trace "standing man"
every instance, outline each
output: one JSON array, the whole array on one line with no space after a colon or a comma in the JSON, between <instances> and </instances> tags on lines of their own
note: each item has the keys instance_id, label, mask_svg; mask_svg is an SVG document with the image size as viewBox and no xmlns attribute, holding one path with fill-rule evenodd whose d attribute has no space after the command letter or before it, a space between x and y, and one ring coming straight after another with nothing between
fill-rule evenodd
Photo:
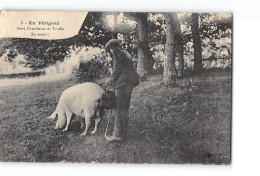
<instances>
[{"instance_id":1,"label":"standing man","mask_svg":"<svg viewBox=\"0 0 260 176\"><path fill-rule=\"evenodd\" d=\"M139 84L139 76L135 71L133 66L133 62L131 56L127 51L123 50L120 46L122 40L115 39L111 39L105 46L105 51L110 53L113 59L112 62L112 74L110 78L106 81L106 87L111 85L115 88L116 100L116 113L114 129L112 136L106 138L107 141L120 141L127 138L128 127L129 115L129 108L131 97L132 89Z\"/></svg>"}]
</instances>

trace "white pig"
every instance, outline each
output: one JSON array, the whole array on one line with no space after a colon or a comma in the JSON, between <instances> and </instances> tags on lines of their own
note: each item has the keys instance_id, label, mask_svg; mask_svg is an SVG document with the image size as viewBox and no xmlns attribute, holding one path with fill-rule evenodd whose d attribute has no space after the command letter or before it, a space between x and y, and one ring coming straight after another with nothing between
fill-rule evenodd
<instances>
[{"instance_id":1,"label":"white pig","mask_svg":"<svg viewBox=\"0 0 260 176\"><path fill-rule=\"evenodd\" d=\"M88 82L70 87L63 91L60 98L57 106L56 109L49 118L53 118L58 117L58 119L56 123L55 129L60 129L65 128L61 131L67 131L70 123L71 118L73 114L80 117L85 118L85 125L86 123L85 131L80 135L86 135L89 127L90 125L90 121L92 117L97 116L95 120L95 127L91 134L95 134L97 130L97 126L100 121L102 114L102 113L99 107L99 102L102 97L104 91L98 84Z\"/></svg>"}]
</instances>

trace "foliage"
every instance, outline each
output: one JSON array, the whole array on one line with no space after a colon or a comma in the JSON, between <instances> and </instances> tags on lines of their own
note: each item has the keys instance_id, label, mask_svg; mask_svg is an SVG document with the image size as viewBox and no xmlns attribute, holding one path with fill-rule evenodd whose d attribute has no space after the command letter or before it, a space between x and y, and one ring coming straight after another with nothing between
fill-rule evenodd
<instances>
[{"instance_id":1,"label":"foliage","mask_svg":"<svg viewBox=\"0 0 260 176\"><path fill-rule=\"evenodd\" d=\"M105 76L109 74L110 73L109 69L110 65L109 62L106 61L96 57L95 58L88 61L82 61L80 62L78 67L73 70L73 73L79 82L86 82L93 81L100 78Z\"/></svg>"},{"instance_id":2,"label":"foliage","mask_svg":"<svg viewBox=\"0 0 260 176\"><path fill-rule=\"evenodd\" d=\"M165 44L166 42L166 30L165 32L166 27L163 15L160 13L149 13L148 20L149 31L148 38L148 42L150 45L159 44Z\"/></svg>"},{"instance_id":3,"label":"foliage","mask_svg":"<svg viewBox=\"0 0 260 176\"><path fill-rule=\"evenodd\" d=\"M17 55L21 54L25 56L27 66L33 69L41 69L62 61L79 48L91 46L98 48L103 48L105 44L115 33L119 33L118 38L122 40L123 47L131 54L133 58L137 58L137 42L138 32L136 24L136 16L139 13L116 13L118 17L117 27L113 29L108 23L107 16L116 14L112 12L100 13L102 12L89 12L77 36L66 39L58 40L43 40L16 38L0 40L0 57L5 53L9 62L13 61ZM211 64L211 62L215 62L215 58L226 63L230 63L232 55L231 39L232 35L232 14L210 13L201 13L199 20L199 29L202 42L202 47L203 65L208 68L219 65L217 64ZM166 39L165 25L165 21L162 13L148 13L148 45L155 61L154 69L161 68L164 58L164 47ZM192 69L193 65L193 51L191 28L191 13L178 13L178 17L181 21L182 43L184 51L185 64L185 69Z\"/></svg>"},{"instance_id":4,"label":"foliage","mask_svg":"<svg viewBox=\"0 0 260 176\"><path fill-rule=\"evenodd\" d=\"M105 15L106 15L106 13L98 12L89 12L85 19L81 28L78 35L79 40L78 45L80 46L85 45L87 46L98 47L100 48L104 46L109 39L111 39L113 33L112 32L107 26L108 26L108 22Z\"/></svg>"},{"instance_id":5,"label":"foliage","mask_svg":"<svg viewBox=\"0 0 260 176\"><path fill-rule=\"evenodd\" d=\"M58 61L63 61L70 53L72 47L74 49L79 47L88 46L102 47L108 41L111 36L106 33L110 32L105 30L105 24L103 18L102 13L94 12L89 12L80 30L78 35L67 39L53 40L42 40L22 38L16 38L1 40L0 43L1 49L0 56L4 53L10 48L10 54L8 58L10 62L11 62L17 54L22 54L27 56L27 66L28 66L34 69L46 68L46 67L54 64Z\"/></svg>"},{"instance_id":6,"label":"foliage","mask_svg":"<svg viewBox=\"0 0 260 176\"><path fill-rule=\"evenodd\" d=\"M12 61L16 55L21 54L27 56L27 66L28 66L34 69L44 68L55 63L57 62L55 61L63 61L63 60L69 53L70 47L74 45L75 41L77 40L77 36L68 39L58 40L41 40L22 38L14 38L10 39L10 42L6 43L6 41L3 45L3 51L7 52L8 48L12 54L8 58L8 60Z\"/></svg>"},{"instance_id":7,"label":"foliage","mask_svg":"<svg viewBox=\"0 0 260 176\"><path fill-rule=\"evenodd\" d=\"M210 13L204 13L200 15L200 31L202 38L218 39L227 37L231 37L232 21L232 17L229 13L228 15L219 13L218 14Z\"/></svg>"}]
</instances>

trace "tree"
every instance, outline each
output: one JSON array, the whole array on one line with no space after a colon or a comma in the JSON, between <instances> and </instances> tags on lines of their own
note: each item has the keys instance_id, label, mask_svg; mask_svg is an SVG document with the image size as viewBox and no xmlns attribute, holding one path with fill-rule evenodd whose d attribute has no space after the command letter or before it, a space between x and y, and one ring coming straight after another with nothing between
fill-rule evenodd
<instances>
[{"instance_id":1,"label":"tree","mask_svg":"<svg viewBox=\"0 0 260 176\"><path fill-rule=\"evenodd\" d=\"M180 21L178 17L177 18L177 13L173 13L172 16L173 14L173 21L175 24L175 35L174 33L175 40L176 52L179 64L178 67L178 75L180 78L183 74L184 69L184 65L183 48L183 41L182 37Z\"/></svg>"},{"instance_id":2,"label":"tree","mask_svg":"<svg viewBox=\"0 0 260 176\"><path fill-rule=\"evenodd\" d=\"M75 37L72 37L72 38L60 40L39 40L35 39L19 38L13 38L9 39L9 42L5 42L2 44L4 44L2 48L4 52L6 52L8 48L12 54L13 55L22 54L26 56L26 61L27 59L26 65L33 69L41 69L46 67L52 64L56 63L56 61L61 61L69 54L70 46L73 45ZM14 58L8 58L11 63Z\"/></svg>"},{"instance_id":3,"label":"tree","mask_svg":"<svg viewBox=\"0 0 260 176\"><path fill-rule=\"evenodd\" d=\"M103 47L107 41L111 38L111 31L107 30L105 26L104 14L99 12L89 12L78 34L78 35L66 39L50 40L42 40L22 38L13 38L6 40L0 41L1 51L0 49L0 54L7 51L9 48L11 53L18 54L22 54L26 56L27 61L26 65L33 69L40 69L45 68L59 61L63 61L70 53L71 49L74 49L79 47L86 46ZM11 63L13 58L9 57Z\"/></svg>"},{"instance_id":4,"label":"tree","mask_svg":"<svg viewBox=\"0 0 260 176\"><path fill-rule=\"evenodd\" d=\"M148 28L147 17L147 13L137 13L133 14L135 15L138 27L138 58L137 71L140 77L143 77L152 73L153 69L154 59L153 61L152 55L149 48L147 41L148 35Z\"/></svg>"},{"instance_id":5,"label":"tree","mask_svg":"<svg viewBox=\"0 0 260 176\"><path fill-rule=\"evenodd\" d=\"M158 62L161 62L162 57L158 58L158 54L154 53L157 52L157 53L161 51L160 44L165 45L166 41L166 29L165 18L162 13L150 13L148 18L149 26L149 44L152 45L152 52L155 56L154 55L155 59L158 65ZM184 67L183 47L184 43L182 35L181 26L180 21L177 15L177 13L172 13L172 18L174 25L174 49L176 50L176 54L177 60L175 60L179 63L175 70L176 70L176 75L180 76L181 77L183 75Z\"/></svg>"},{"instance_id":6,"label":"tree","mask_svg":"<svg viewBox=\"0 0 260 176\"><path fill-rule=\"evenodd\" d=\"M174 17L173 13L164 13L165 20L166 24L166 37L165 56L164 64L163 77L163 83L167 85L171 85L175 83L175 76L176 78L175 71L176 73L175 66L175 62L176 50L174 46L175 42L174 37L174 32L176 28L176 24L174 21Z\"/></svg>"},{"instance_id":7,"label":"tree","mask_svg":"<svg viewBox=\"0 0 260 176\"><path fill-rule=\"evenodd\" d=\"M212 62L214 60L216 62L221 60L227 62L227 60L231 59L232 55L232 48L231 44L232 32L232 15L230 14L225 13L221 14L217 13L218 14L212 13L203 13L201 14L200 15L200 28L199 28L201 36L202 43L202 50L207 52L203 52L203 61L208 61ZM213 59L211 58L217 58L215 59L211 60Z\"/></svg>"},{"instance_id":8,"label":"tree","mask_svg":"<svg viewBox=\"0 0 260 176\"><path fill-rule=\"evenodd\" d=\"M0 56L8 52L8 59L11 63L17 54L24 54L27 61L26 65L34 69L40 69L45 68L59 61L62 61L69 56L72 50L85 46L89 46L103 48L106 43L112 38L111 34L119 33L122 34L122 44L127 51L134 57L135 69L138 65L140 77L152 73L155 60L158 66L158 70L162 70L164 58L166 53L172 53L165 50L166 36L166 22L163 13L126 13L100 12L89 12L84 21L82 26L77 35L70 38L57 40L43 40L20 38L0 39ZM204 66L214 58L218 61L222 60L226 62L231 61L232 55L232 14L207 13L201 14L182 13L177 16L176 13L172 13L173 26L172 28L174 32L173 36L174 40L173 45L174 50L172 55L173 60L179 61L178 68L173 68L175 73L171 72L175 75L181 76L184 68L189 69L194 68L194 71L201 71L203 62ZM114 26L109 25L107 20L109 15L113 17L112 19ZM194 53L194 65L191 57ZM185 57L185 64L183 64L183 54ZM115 14L119 14L117 19ZM203 51L203 60L202 57L202 49Z\"/></svg>"},{"instance_id":9,"label":"tree","mask_svg":"<svg viewBox=\"0 0 260 176\"><path fill-rule=\"evenodd\" d=\"M108 29L106 22L107 24L107 22L105 17L106 13L98 12L89 12L85 19L81 28L78 35L78 40L74 42L77 43L79 47L80 46L84 45L87 46L100 47L98 48L104 47L104 46L109 40L112 36L110 35L114 33L115 32L111 29Z\"/></svg>"},{"instance_id":10,"label":"tree","mask_svg":"<svg viewBox=\"0 0 260 176\"><path fill-rule=\"evenodd\" d=\"M201 40L199 30L199 22L198 24L199 14L197 13L192 13L191 22L191 27L193 40L194 56L194 67L193 71L196 73L201 72L202 70L202 55Z\"/></svg>"}]
</instances>

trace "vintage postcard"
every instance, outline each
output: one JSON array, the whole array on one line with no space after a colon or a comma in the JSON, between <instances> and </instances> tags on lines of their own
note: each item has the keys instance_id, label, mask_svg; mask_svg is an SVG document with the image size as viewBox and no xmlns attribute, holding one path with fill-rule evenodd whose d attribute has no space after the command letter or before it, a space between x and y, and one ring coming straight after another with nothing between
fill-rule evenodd
<instances>
[{"instance_id":1,"label":"vintage postcard","mask_svg":"<svg viewBox=\"0 0 260 176\"><path fill-rule=\"evenodd\" d=\"M231 13L141 12L29 11L1 10L0 15L0 162L27 162L138 163L162 164L231 164L232 54L233 17Z\"/></svg>"}]
</instances>

